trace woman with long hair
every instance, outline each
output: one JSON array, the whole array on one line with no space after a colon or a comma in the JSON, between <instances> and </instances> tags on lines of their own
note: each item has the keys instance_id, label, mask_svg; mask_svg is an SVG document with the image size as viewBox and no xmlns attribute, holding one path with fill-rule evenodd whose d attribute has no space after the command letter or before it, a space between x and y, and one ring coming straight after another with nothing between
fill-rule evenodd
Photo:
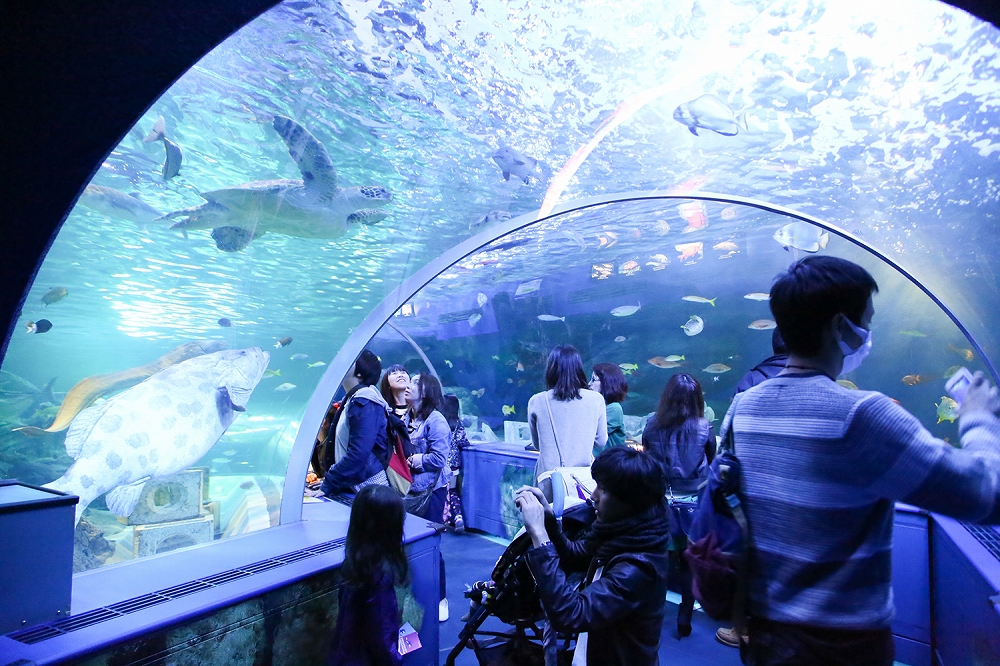
<instances>
[{"instance_id":1,"label":"woman with long hair","mask_svg":"<svg viewBox=\"0 0 1000 666\"><path fill-rule=\"evenodd\" d=\"M624 423L624 415L621 403L628 395L628 383L620 367L611 363L598 363L593 366L591 379L589 385L590 389L601 394L606 404L606 415L608 435L607 442L607 447L624 445L626 441L626 435ZM594 453L595 458L601 451L595 448Z\"/></svg>"},{"instance_id":2,"label":"woman with long hair","mask_svg":"<svg viewBox=\"0 0 1000 666\"><path fill-rule=\"evenodd\" d=\"M417 511L420 516L439 523L443 522L443 510L447 499L448 481L446 472L450 435L451 431L440 409L443 399L441 384L435 376L425 373L413 376L405 394L409 409L406 419L413 453L408 460L414 475L407 506L409 511ZM413 498L420 498L419 507L414 506Z\"/></svg>"},{"instance_id":3,"label":"woman with long hair","mask_svg":"<svg viewBox=\"0 0 1000 666\"><path fill-rule=\"evenodd\" d=\"M552 350L548 358L545 376L548 390L530 397L527 411L532 441L539 452L535 473L536 484L540 475L560 467L589 467L593 461L595 449L603 449L608 437L605 402L600 394L589 389L581 358L574 346L561 344Z\"/></svg>"},{"instance_id":4,"label":"woman with long hair","mask_svg":"<svg viewBox=\"0 0 1000 666\"><path fill-rule=\"evenodd\" d=\"M694 377L686 373L679 373L670 378L663 390L655 414L649 419L642 436L642 445L662 466L666 479L672 510L670 553L678 569L682 600L678 611L677 626L679 637L685 637L691 634L691 620L694 602L690 570L683 554L687 541L681 505L691 506L701 484L707 478L708 468L715 456L716 443L711 424L704 417L704 400L701 386Z\"/></svg>"},{"instance_id":5,"label":"woman with long hair","mask_svg":"<svg viewBox=\"0 0 1000 666\"><path fill-rule=\"evenodd\" d=\"M398 636L401 621L394 586L408 583L408 566L402 543L404 516L402 501L394 489L384 486L368 486L360 490L354 500L347 535L344 561L340 570L344 584L339 591L338 617L328 661L329 666L400 666L403 659L398 651Z\"/></svg>"}]
</instances>

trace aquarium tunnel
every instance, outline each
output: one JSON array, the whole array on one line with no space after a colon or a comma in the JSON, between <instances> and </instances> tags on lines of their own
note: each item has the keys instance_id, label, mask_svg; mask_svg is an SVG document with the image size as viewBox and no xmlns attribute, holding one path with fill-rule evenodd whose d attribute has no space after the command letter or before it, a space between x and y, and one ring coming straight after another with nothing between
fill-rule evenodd
<instances>
[{"instance_id":1,"label":"aquarium tunnel","mask_svg":"<svg viewBox=\"0 0 1000 666\"><path fill-rule=\"evenodd\" d=\"M458 637L465 585L488 577L497 556L522 527L510 490L534 479L526 402L545 387L545 360L554 345L573 344L586 365L615 363L629 380L623 408L627 438L636 444L668 378L688 372L703 386L706 417L719 427L742 376L771 353L770 284L795 259L823 253L857 262L878 280L870 361L838 380L846 389L878 391L896 400L947 445L960 446L956 407L943 385L963 366L1000 384L1000 284L1000 33L988 15L935 1L716 0L580 2L292 0L226 16L175 76L158 63L162 86L153 94L135 84L136 109L79 183L72 205L35 233L42 239L8 330L0 372L0 531L6 544L0 588L0 664L322 663L334 621L349 508L304 495L316 438L352 364L364 348L414 374L431 373L457 398L470 445L462 454L465 534L452 534L410 515L404 532L413 580L396 594L423 647L406 655L405 664L440 664ZM1000 662L1000 532L899 504L893 530L896 662L913 666ZM707 618L662 663L739 663L738 651L714 643L715 623ZM443 556L452 619L438 623Z\"/></svg>"}]
</instances>

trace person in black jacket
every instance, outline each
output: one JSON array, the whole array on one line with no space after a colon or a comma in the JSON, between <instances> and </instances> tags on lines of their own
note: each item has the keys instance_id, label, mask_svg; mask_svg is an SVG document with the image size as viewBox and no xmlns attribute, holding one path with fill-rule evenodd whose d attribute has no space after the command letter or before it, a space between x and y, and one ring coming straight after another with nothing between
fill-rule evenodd
<instances>
[{"instance_id":1,"label":"person in black jacket","mask_svg":"<svg viewBox=\"0 0 1000 666\"><path fill-rule=\"evenodd\" d=\"M657 666L667 586L669 522L664 494L666 489L660 466L649 454L626 447L613 447L602 452L593 463L592 473L597 485L592 497L597 516L591 528L575 541L567 540L542 493L536 488L522 487L515 498L534 546L524 556L537 585L541 606L554 630L565 633L580 632L576 650L585 650L588 666L620 665L637 666ZM587 571L582 591L567 582L566 572Z\"/></svg>"},{"instance_id":2,"label":"person in black jacket","mask_svg":"<svg viewBox=\"0 0 1000 666\"><path fill-rule=\"evenodd\" d=\"M737 386L736 393L741 393L765 381L778 375L785 367L788 357L784 341L778 329L774 328L772 335L772 347L773 355L762 361L743 376Z\"/></svg>"},{"instance_id":3,"label":"person in black jacket","mask_svg":"<svg viewBox=\"0 0 1000 666\"><path fill-rule=\"evenodd\" d=\"M333 452L333 463L325 473L320 491L327 496L349 504L362 485L389 485L384 471L388 465L389 453L386 431L387 415L387 405L380 393L373 385L378 382L381 372L381 364L376 355L367 349L362 351L342 384L348 395L331 428L330 436L333 446L327 445L327 452Z\"/></svg>"}]
</instances>

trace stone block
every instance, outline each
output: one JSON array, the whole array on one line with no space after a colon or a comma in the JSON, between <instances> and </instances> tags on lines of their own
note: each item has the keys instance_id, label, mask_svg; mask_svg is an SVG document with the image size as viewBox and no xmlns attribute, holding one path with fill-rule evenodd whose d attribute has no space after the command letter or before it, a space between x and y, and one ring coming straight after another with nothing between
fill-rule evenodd
<instances>
[{"instance_id":1,"label":"stone block","mask_svg":"<svg viewBox=\"0 0 1000 666\"><path fill-rule=\"evenodd\" d=\"M201 469L189 469L173 476L149 481L144 487L135 509L129 517L127 523L131 525L144 525L192 519L200 516L203 493L203 478Z\"/></svg>"},{"instance_id":2,"label":"stone block","mask_svg":"<svg viewBox=\"0 0 1000 666\"><path fill-rule=\"evenodd\" d=\"M214 530L214 518L209 514L193 519L156 524L140 525L135 526L133 540L133 552L135 557L145 557L169 551L212 541Z\"/></svg>"}]
</instances>

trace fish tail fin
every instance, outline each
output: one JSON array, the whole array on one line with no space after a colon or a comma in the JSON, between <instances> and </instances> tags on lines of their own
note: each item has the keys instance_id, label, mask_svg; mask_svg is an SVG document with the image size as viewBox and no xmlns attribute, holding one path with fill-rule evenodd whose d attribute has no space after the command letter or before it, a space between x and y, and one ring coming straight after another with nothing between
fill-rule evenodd
<instances>
[{"instance_id":1,"label":"fish tail fin","mask_svg":"<svg viewBox=\"0 0 1000 666\"><path fill-rule=\"evenodd\" d=\"M151 143L165 138L165 119L161 114L157 119L149 133L142 139L143 143Z\"/></svg>"},{"instance_id":2,"label":"fish tail fin","mask_svg":"<svg viewBox=\"0 0 1000 666\"><path fill-rule=\"evenodd\" d=\"M105 498L108 509L117 516L128 517L133 511L138 502L142 491L145 485L145 481L142 482L123 486L119 486L108 492Z\"/></svg>"},{"instance_id":3,"label":"fish tail fin","mask_svg":"<svg viewBox=\"0 0 1000 666\"><path fill-rule=\"evenodd\" d=\"M830 239L830 235L828 231L824 231L819 238L819 244L820 248L825 249L828 244Z\"/></svg>"},{"instance_id":4,"label":"fish tail fin","mask_svg":"<svg viewBox=\"0 0 1000 666\"><path fill-rule=\"evenodd\" d=\"M27 437L36 438L41 437L48 432L44 429L32 426L22 426L13 429L12 432L19 432Z\"/></svg>"},{"instance_id":5,"label":"fish tail fin","mask_svg":"<svg viewBox=\"0 0 1000 666\"><path fill-rule=\"evenodd\" d=\"M681 361L686 360L686 357L683 355L681 355L680 358Z\"/></svg>"},{"instance_id":6,"label":"fish tail fin","mask_svg":"<svg viewBox=\"0 0 1000 666\"><path fill-rule=\"evenodd\" d=\"M715 306L715 304L716 298L712 298L714 299L710 299L709 302L714 308Z\"/></svg>"},{"instance_id":7,"label":"fish tail fin","mask_svg":"<svg viewBox=\"0 0 1000 666\"><path fill-rule=\"evenodd\" d=\"M746 132L749 132L749 129L747 119L747 111L743 110L736 118L736 122L739 127Z\"/></svg>"}]
</instances>

